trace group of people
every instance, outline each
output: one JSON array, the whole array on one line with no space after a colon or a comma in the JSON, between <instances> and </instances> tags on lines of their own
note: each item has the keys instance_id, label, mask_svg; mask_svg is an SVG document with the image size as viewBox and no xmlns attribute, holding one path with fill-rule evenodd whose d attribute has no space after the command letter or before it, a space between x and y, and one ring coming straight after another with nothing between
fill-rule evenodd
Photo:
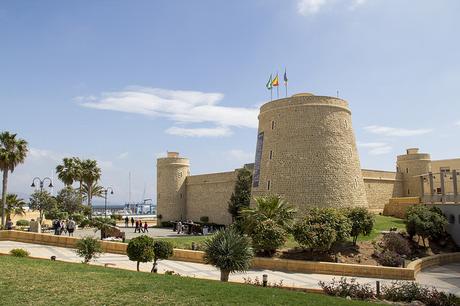
<instances>
[{"instance_id":1,"label":"group of people","mask_svg":"<svg viewBox=\"0 0 460 306\"><path fill-rule=\"evenodd\" d=\"M69 236L73 236L73 234L76 228L76 223L73 219L67 220L57 220L57 219L53 221L53 227L55 236L56 235L68 234Z\"/></svg>"},{"instance_id":2,"label":"group of people","mask_svg":"<svg viewBox=\"0 0 460 306\"><path fill-rule=\"evenodd\" d=\"M142 233L148 232L148 225L146 221L142 222L141 220L136 220L132 217L129 219L127 215L124 220L125 222L125 227L128 228L129 224L129 223L131 220L131 227L135 227L134 233L140 232L139 233L144 232Z\"/></svg>"}]
</instances>

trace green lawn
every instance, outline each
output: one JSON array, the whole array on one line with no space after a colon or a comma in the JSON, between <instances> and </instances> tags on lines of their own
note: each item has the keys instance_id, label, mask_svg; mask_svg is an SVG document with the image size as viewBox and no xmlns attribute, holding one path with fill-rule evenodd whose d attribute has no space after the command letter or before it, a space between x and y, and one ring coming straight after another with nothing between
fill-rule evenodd
<instances>
[{"instance_id":1,"label":"green lawn","mask_svg":"<svg viewBox=\"0 0 460 306\"><path fill-rule=\"evenodd\" d=\"M369 236L359 236L357 241L370 241L376 239L382 230L388 230L391 228L395 227L399 229L404 229L405 227L404 221L405 220L387 216L375 215L375 221L374 228L372 232ZM191 249L192 241L199 245L208 237L202 236L182 236L175 238L154 238L161 240L167 240L172 242L175 248L187 249ZM293 248L298 246L297 242L290 235L284 247L287 248Z\"/></svg>"},{"instance_id":2,"label":"green lawn","mask_svg":"<svg viewBox=\"0 0 460 306\"><path fill-rule=\"evenodd\" d=\"M21 258L6 256L0 256L0 287L1 305L151 305L155 304L172 305L299 305L367 305L367 302L353 301L317 294L310 294L279 289L257 287L249 285L227 283L176 276L160 275L80 264L37 259Z\"/></svg>"}]
</instances>

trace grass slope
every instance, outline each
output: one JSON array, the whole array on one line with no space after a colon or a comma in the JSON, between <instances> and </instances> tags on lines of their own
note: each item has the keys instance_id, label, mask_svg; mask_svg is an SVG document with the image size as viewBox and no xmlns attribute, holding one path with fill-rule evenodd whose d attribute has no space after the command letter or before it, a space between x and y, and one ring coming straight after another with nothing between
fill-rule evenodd
<instances>
[{"instance_id":1,"label":"grass slope","mask_svg":"<svg viewBox=\"0 0 460 306\"><path fill-rule=\"evenodd\" d=\"M59 262L54 262L46 260L0 256L0 305L150 305L154 304L181 305L297 305L365 305L369 303L358 301L354 301L317 294L310 294L279 289L257 287L248 285L217 282L176 276L160 275L79 264Z\"/></svg>"}]
</instances>

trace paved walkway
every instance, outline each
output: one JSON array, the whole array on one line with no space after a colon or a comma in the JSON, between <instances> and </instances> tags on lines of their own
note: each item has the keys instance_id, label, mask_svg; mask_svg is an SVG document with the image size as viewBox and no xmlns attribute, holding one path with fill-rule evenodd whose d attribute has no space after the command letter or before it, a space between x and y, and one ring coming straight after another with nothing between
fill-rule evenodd
<instances>
[{"instance_id":1,"label":"paved walkway","mask_svg":"<svg viewBox=\"0 0 460 306\"><path fill-rule=\"evenodd\" d=\"M149 233L134 233L134 228L129 227L125 228L123 224L122 228L120 225L119 227L121 231L125 232L126 239L131 239L138 236L143 235L147 235L151 237L194 237L186 234L178 234L170 228L149 228ZM74 234L75 237L86 237L84 236L100 237L100 231L95 232L95 228L86 228L82 229L78 229Z\"/></svg>"},{"instance_id":2,"label":"paved walkway","mask_svg":"<svg viewBox=\"0 0 460 306\"><path fill-rule=\"evenodd\" d=\"M335 278L337 279L341 277L321 274L310 274L294 273L266 270L251 270L246 273L236 273L230 275L230 281L239 282L244 282L244 278L250 278L254 280L257 276L260 281L263 274L267 274L269 282L274 282L278 283L282 280L283 286L307 288L319 288L318 281L329 281ZM417 281L424 285L435 286L439 289L460 295L460 264L452 264L444 266L429 269L419 274ZM33 257L45 258L47 259L54 255L59 260L70 262L81 262L81 258L76 255L73 249L51 246L8 241L0 241L0 253L7 253L14 248L22 248L28 250ZM159 262L158 272L163 273L168 270L173 271L182 275L192 277L219 280L220 276L219 270L210 265L177 261L165 260ZM123 269L136 270L136 263L129 260L126 255L111 254L105 253L92 264L98 265L111 264L110 266ZM369 283L374 284L377 279L356 277L359 283ZM150 272L151 267L151 263L141 263L141 270ZM381 280L383 284L391 280Z\"/></svg>"}]
</instances>

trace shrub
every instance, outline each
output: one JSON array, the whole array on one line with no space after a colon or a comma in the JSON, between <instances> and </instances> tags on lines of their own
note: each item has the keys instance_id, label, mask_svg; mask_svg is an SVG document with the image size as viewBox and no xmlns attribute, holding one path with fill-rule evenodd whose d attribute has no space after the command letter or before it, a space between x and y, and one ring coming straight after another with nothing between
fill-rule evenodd
<instances>
[{"instance_id":1,"label":"shrub","mask_svg":"<svg viewBox=\"0 0 460 306\"><path fill-rule=\"evenodd\" d=\"M397 233L393 232L391 232L384 235L382 240L384 248L390 251L396 252L400 255L406 255L406 256L411 254L411 250L409 242L401 235Z\"/></svg>"},{"instance_id":2,"label":"shrub","mask_svg":"<svg viewBox=\"0 0 460 306\"><path fill-rule=\"evenodd\" d=\"M164 221L160 223L160 226L163 227L169 227L167 228L171 227L174 227L174 224L170 221Z\"/></svg>"},{"instance_id":3,"label":"shrub","mask_svg":"<svg viewBox=\"0 0 460 306\"><path fill-rule=\"evenodd\" d=\"M218 232L205 241L205 254L204 258L206 262L212 264L221 270L221 281L228 281L229 274L233 272L243 272L249 269L253 253L249 238L240 234L236 229L231 227L226 229L217 231Z\"/></svg>"},{"instance_id":4,"label":"shrub","mask_svg":"<svg viewBox=\"0 0 460 306\"><path fill-rule=\"evenodd\" d=\"M201 218L200 216L200 221L204 223L208 223L209 221L209 217L207 216L202 216Z\"/></svg>"},{"instance_id":5,"label":"shrub","mask_svg":"<svg viewBox=\"0 0 460 306\"><path fill-rule=\"evenodd\" d=\"M28 251L20 248L16 248L9 251L10 254L15 257L27 257L31 254Z\"/></svg>"},{"instance_id":6,"label":"shrub","mask_svg":"<svg viewBox=\"0 0 460 306\"><path fill-rule=\"evenodd\" d=\"M370 284L369 283L361 284L357 283L356 279L352 278L349 282L346 277L341 277L340 281L336 281L335 278L330 282L326 282L320 281L319 284L326 294L334 296L343 297L349 297L357 299L371 299L375 297L375 294Z\"/></svg>"},{"instance_id":7,"label":"shrub","mask_svg":"<svg viewBox=\"0 0 460 306\"><path fill-rule=\"evenodd\" d=\"M80 224L79 225L80 228L83 228L89 226L91 222L90 220L85 218L86 219L81 220Z\"/></svg>"},{"instance_id":8,"label":"shrub","mask_svg":"<svg viewBox=\"0 0 460 306\"><path fill-rule=\"evenodd\" d=\"M403 259L399 254L394 251L388 250L384 250L383 252L379 253L377 253L377 260L380 264L384 266L394 267L398 267L403 264L402 263Z\"/></svg>"},{"instance_id":9,"label":"shrub","mask_svg":"<svg viewBox=\"0 0 460 306\"><path fill-rule=\"evenodd\" d=\"M428 306L453 306L458 305L458 298L451 294L447 294L443 292L441 292L434 288L430 288L422 286L414 282L395 281L390 284L386 284L382 285L382 298L390 301L399 302L411 302L417 300L423 303Z\"/></svg>"},{"instance_id":10,"label":"shrub","mask_svg":"<svg viewBox=\"0 0 460 306\"><path fill-rule=\"evenodd\" d=\"M116 221L121 221L123 219L122 215L118 214L114 214L110 215L110 218Z\"/></svg>"},{"instance_id":11,"label":"shrub","mask_svg":"<svg viewBox=\"0 0 460 306\"><path fill-rule=\"evenodd\" d=\"M276 252L276 248L277 249L284 245L287 239L287 232L282 227L277 224L272 220L268 219L260 223L255 227L250 236L252 239L252 244L256 252L265 252L270 255Z\"/></svg>"},{"instance_id":12,"label":"shrub","mask_svg":"<svg viewBox=\"0 0 460 306\"><path fill-rule=\"evenodd\" d=\"M68 219L69 214L56 208L49 211L45 212L45 218L49 220L57 220L55 219L63 220Z\"/></svg>"},{"instance_id":13,"label":"shrub","mask_svg":"<svg viewBox=\"0 0 460 306\"><path fill-rule=\"evenodd\" d=\"M80 224L84 219L84 215L79 213L75 213L71 215L70 214L70 219L74 220L77 224Z\"/></svg>"},{"instance_id":14,"label":"shrub","mask_svg":"<svg viewBox=\"0 0 460 306\"><path fill-rule=\"evenodd\" d=\"M28 226L30 225L30 221L26 220L18 220L16 223L17 226Z\"/></svg>"},{"instance_id":15,"label":"shrub","mask_svg":"<svg viewBox=\"0 0 460 306\"><path fill-rule=\"evenodd\" d=\"M127 254L130 260L137 262L137 271L139 271L140 262L151 262L154 258L154 241L151 237L144 235L133 238L129 242L127 248Z\"/></svg>"},{"instance_id":16,"label":"shrub","mask_svg":"<svg viewBox=\"0 0 460 306\"><path fill-rule=\"evenodd\" d=\"M447 223L447 219L437 207L429 208L424 205L415 205L407 209L406 224L406 229L411 238L416 234L422 237L424 246L425 246L425 238L437 239L446 236L445 227Z\"/></svg>"},{"instance_id":17,"label":"shrub","mask_svg":"<svg viewBox=\"0 0 460 306\"><path fill-rule=\"evenodd\" d=\"M308 211L304 217L296 222L293 228L292 232L295 239L301 247L321 251L326 251L330 249L334 243L348 239L351 231L351 224L347 217L339 210L331 208L315 208Z\"/></svg>"},{"instance_id":18,"label":"shrub","mask_svg":"<svg viewBox=\"0 0 460 306\"><path fill-rule=\"evenodd\" d=\"M375 220L374 215L365 208L359 207L348 209L345 213L351 223L351 230L350 235L353 239L353 244L357 245L356 244L357 239L360 234L367 236L371 233L374 225Z\"/></svg>"},{"instance_id":19,"label":"shrub","mask_svg":"<svg viewBox=\"0 0 460 306\"><path fill-rule=\"evenodd\" d=\"M93 259L95 259L99 257L103 250L102 249L101 243L96 239L92 237L84 237L76 242L76 251L77 255L84 258L84 263L87 263Z\"/></svg>"},{"instance_id":20,"label":"shrub","mask_svg":"<svg viewBox=\"0 0 460 306\"><path fill-rule=\"evenodd\" d=\"M171 242L162 240L157 240L159 241L154 241L153 248L153 255L154 253L153 262L153 266L151 272L155 272L156 274L157 268L157 262L158 260L167 259L171 256L173 255L173 246Z\"/></svg>"}]
</instances>

